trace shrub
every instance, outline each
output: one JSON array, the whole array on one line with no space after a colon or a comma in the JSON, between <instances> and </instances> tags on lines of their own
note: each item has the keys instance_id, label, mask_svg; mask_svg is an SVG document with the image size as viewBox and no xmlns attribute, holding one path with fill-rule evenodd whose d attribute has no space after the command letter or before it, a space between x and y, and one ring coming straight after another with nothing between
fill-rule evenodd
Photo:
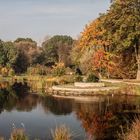
<instances>
[{"instance_id":1,"label":"shrub","mask_svg":"<svg viewBox=\"0 0 140 140\"><path fill-rule=\"evenodd\" d=\"M47 66L38 65L34 67L30 67L27 69L27 73L31 75L45 75L50 74L51 70L52 69L45 67Z\"/></svg>"},{"instance_id":2,"label":"shrub","mask_svg":"<svg viewBox=\"0 0 140 140\"><path fill-rule=\"evenodd\" d=\"M79 75L76 75L75 78L75 82L82 82L83 81L83 77Z\"/></svg>"},{"instance_id":3,"label":"shrub","mask_svg":"<svg viewBox=\"0 0 140 140\"><path fill-rule=\"evenodd\" d=\"M58 78L58 83L61 84L65 84L74 83L74 76L72 75L65 75Z\"/></svg>"},{"instance_id":4,"label":"shrub","mask_svg":"<svg viewBox=\"0 0 140 140\"><path fill-rule=\"evenodd\" d=\"M0 65L0 73L1 75L1 71L3 67Z\"/></svg>"},{"instance_id":5,"label":"shrub","mask_svg":"<svg viewBox=\"0 0 140 140\"><path fill-rule=\"evenodd\" d=\"M74 74L74 70L73 70L69 67L68 67L65 69L65 73L68 75L73 75Z\"/></svg>"},{"instance_id":6,"label":"shrub","mask_svg":"<svg viewBox=\"0 0 140 140\"><path fill-rule=\"evenodd\" d=\"M53 66L52 73L54 76L61 76L65 74L65 68L64 63L57 63Z\"/></svg>"},{"instance_id":7,"label":"shrub","mask_svg":"<svg viewBox=\"0 0 140 140\"><path fill-rule=\"evenodd\" d=\"M87 77L86 83L87 82L99 82L99 78L94 74L93 73L89 73Z\"/></svg>"},{"instance_id":8,"label":"shrub","mask_svg":"<svg viewBox=\"0 0 140 140\"><path fill-rule=\"evenodd\" d=\"M10 67L8 74L10 76L14 76L15 75L15 71L11 68Z\"/></svg>"},{"instance_id":9,"label":"shrub","mask_svg":"<svg viewBox=\"0 0 140 140\"><path fill-rule=\"evenodd\" d=\"M4 67L1 69L1 75L5 77L8 76L8 70L9 72L8 68Z\"/></svg>"},{"instance_id":10,"label":"shrub","mask_svg":"<svg viewBox=\"0 0 140 140\"><path fill-rule=\"evenodd\" d=\"M46 81L46 85L47 87L51 87L55 85L59 85L58 84L57 78L48 78Z\"/></svg>"},{"instance_id":11,"label":"shrub","mask_svg":"<svg viewBox=\"0 0 140 140\"><path fill-rule=\"evenodd\" d=\"M71 136L72 137L70 132L69 128L68 128L64 125L63 125L59 127L56 127L55 131L53 132L52 133L53 140L71 140Z\"/></svg>"}]
</instances>

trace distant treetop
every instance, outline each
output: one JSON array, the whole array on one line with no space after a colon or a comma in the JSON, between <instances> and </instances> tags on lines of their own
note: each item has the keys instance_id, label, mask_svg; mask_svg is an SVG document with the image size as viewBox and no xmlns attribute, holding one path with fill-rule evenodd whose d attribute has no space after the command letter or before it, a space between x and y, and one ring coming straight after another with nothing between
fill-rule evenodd
<instances>
[{"instance_id":1,"label":"distant treetop","mask_svg":"<svg viewBox=\"0 0 140 140\"><path fill-rule=\"evenodd\" d=\"M37 43L30 38L18 38L13 42L18 43L22 41L27 42Z\"/></svg>"}]
</instances>

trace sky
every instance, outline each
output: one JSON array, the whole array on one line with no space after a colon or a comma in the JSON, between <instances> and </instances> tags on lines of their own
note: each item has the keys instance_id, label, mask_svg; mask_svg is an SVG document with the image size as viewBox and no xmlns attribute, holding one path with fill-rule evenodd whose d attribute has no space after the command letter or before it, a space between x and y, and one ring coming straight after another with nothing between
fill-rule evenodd
<instances>
[{"instance_id":1,"label":"sky","mask_svg":"<svg viewBox=\"0 0 140 140\"><path fill-rule=\"evenodd\" d=\"M12 41L19 37L27 37L31 38L39 43L43 41L46 36L61 35L68 35L74 37L72 38L76 38L79 36L83 29L86 24L95 19L99 16L99 13L104 13L108 9L109 9L110 4L110 0L0 0L0 39L4 40L5 41L11 40Z\"/></svg>"}]
</instances>

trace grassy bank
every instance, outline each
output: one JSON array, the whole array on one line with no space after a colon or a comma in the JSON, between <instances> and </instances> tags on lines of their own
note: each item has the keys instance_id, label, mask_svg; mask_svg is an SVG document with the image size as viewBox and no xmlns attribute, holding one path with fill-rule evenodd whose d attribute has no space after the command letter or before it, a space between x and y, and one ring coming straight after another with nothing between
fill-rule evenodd
<instances>
[{"instance_id":1,"label":"grassy bank","mask_svg":"<svg viewBox=\"0 0 140 140\"><path fill-rule=\"evenodd\" d=\"M75 76L73 75L54 76L50 75L46 76L34 75L22 75L18 76L4 77L0 76L0 81L3 81L14 82L16 78L18 82L23 82L25 78L26 79L30 87L35 91L42 90L46 90L54 85L62 85L62 88L64 85L64 87L68 85L73 85L73 84L75 81ZM118 87L118 89L111 90L107 91L99 91L94 94L97 94L105 95L108 94L119 94L136 95L140 95L140 86L139 84L140 82L136 82L136 85L134 82L136 81L132 80L133 81L129 80L130 81L117 82L119 83L103 82L105 83L105 87Z\"/></svg>"}]
</instances>

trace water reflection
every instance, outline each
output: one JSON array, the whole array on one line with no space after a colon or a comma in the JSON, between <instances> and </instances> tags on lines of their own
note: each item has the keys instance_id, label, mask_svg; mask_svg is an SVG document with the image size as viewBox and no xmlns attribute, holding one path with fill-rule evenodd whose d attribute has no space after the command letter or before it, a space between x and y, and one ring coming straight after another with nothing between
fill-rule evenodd
<instances>
[{"instance_id":1,"label":"water reflection","mask_svg":"<svg viewBox=\"0 0 140 140\"><path fill-rule=\"evenodd\" d=\"M15 81L15 83L11 84L7 82L1 82L0 85L0 114L5 108L5 110L10 111L14 109L15 108L20 111L20 110L23 111L31 111L33 107L35 107L37 104L38 96L36 95L29 94L29 91L30 89L25 80L22 84L22 82L19 82Z\"/></svg>"},{"instance_id":2,"label":"water reflection","mask_svg":"<svg viewBox=\"0 0 140 140\"><path fill-rule=\"evenodd\" d=\"M62 122L66 122L70 120L65 116L73 117L69 123L69 125L73 126L72 129L75 129L75 126L79 127L79 129L83 129L78 133L81 133L79 139L84 139L83 135L86 135L92 139L100 140L104 140L117 139L117 134L120 129L120 125L126 126L130 122L137 116L139 115L140 111L140 97L128 96L117 96L117 95L113 97L109 96L97 96L90 98L90 102L85 102L80 100L55 98L53 97L47 97L39 96L36 94L29 94L30 88L26 79L22 84L16 81L12 84L5 82L0 83L0 114L6 110L7 112L11 112L15 110L19 113L24 112L28 113L29 111L31 114L33 109L35 111L31 118L30 116L28 119L29 122L32 122L29 127L29 133L32 133L32 135L36 135L33 125L38 122L32 120L36 120L35 117L42 113L42 118L37 118L40 122L40 128L43 126L45 129L41 129L37 128L41 136L47 132L45 131L49 131L50 127L54 122L53 117L62 119ZM48 117L49 113L51 116L50 118ZM50 123L46 123L48 119ZM77 119L77 123L73 122ZM21 120L26 122L27 120ZM79 122L81 123L81 128L79 123ZM38 105L40 107L38 110ZM0 124L2 123L0 120ZM74 131L76 130L71 130ZM74 138L77 139L79 138Z\"/></svg>"},{"instance_id":3,"label":"water reflection","mask_svg":"<svg viewBox=\"0 0 140 140\"><path fill-rule=\"evenodd\" d=\"M79 103L76 104L76 114L78 119L81 120L82 124L82 125L90 138L94 138L93 137L97 140L113 139L117 139L117 134L120 130L121 129L120 127L121 125L125 127L125 125L129 125L130 122L138 115L139 115L140 105L139 107L140 103L136 102L136 100L140 100L140 98L139 97L119 96L111 97L108 96L104 97L99 97L99 98L98 102L88 103L83 104Z\"/></svg>"},{"instance_id":4,"label":"water reflection","mask_svg":"<svg viewBox=\"0 0 140 140\"><path fill-rule=\"evenodd\" d=\"M24 95L29 92L30 88L28 84L26 79L23 79L23 82L18 82L16 78L14 82L11 86L12 88L16 93L18 95L24 94L22 95Z\"/></svg>"},{"instance_id":5,"label":"water reflection","mask_svg":"<svg viewBox=\"0 0 140 140\"><path fill-rule=\"evenodd\" d=\"M46 106L53 114L58 115L67 115L71 113L72 111L72 102L73 104L72 100L66 99L55 98L51 97L46 97L48 98L44 98L42 102L42 106L45 108Z\"/></svg>"}]
</instances>

